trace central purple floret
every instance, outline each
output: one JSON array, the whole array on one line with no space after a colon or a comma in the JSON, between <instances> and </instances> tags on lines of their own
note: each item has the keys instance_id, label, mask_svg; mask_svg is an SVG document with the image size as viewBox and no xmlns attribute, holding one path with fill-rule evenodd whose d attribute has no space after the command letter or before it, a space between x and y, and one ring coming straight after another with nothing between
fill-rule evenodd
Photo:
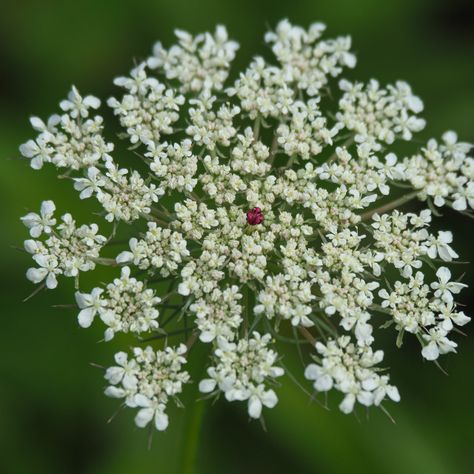
<instances>
[{"instance_id":1,"label":"central purple floret","mask_svg":"<svg viewBox=\"0 0 474 474\"><path fill-rule=\"evenodd\" d=\"M256 225L261 224L264 220L264 216L260 208L256 207L246 213L247 217L247 220L248 224L252 225Z\"/></svg>"}]
</instances>

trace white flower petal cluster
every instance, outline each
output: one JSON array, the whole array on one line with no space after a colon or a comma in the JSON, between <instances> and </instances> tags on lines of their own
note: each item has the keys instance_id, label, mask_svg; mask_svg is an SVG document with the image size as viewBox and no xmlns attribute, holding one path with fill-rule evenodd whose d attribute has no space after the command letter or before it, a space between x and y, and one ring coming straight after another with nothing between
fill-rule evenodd
<instances>
[{"instance_id":1,"label":"white flower petal cluster","mask_svg":"<svg viewBox=\"0 0 474 474\"><path fill-rule=\"evenodd\" d=\"M404 331L417 336L423 346L422 351L423 357L429 360L435 360L442 354L455 351L457 344L447 338L449 332L457 326L463 326L471 320L462 311L458 311L454 302L453 294L457 294L467 285L454 281L450 281L451 273L447 267L439 267L436 273L438 280L428 285L422 272L418 272L407 281L396 281L392 292L382 288L378 294L383 300L381 304L382 308L387 308L399 332L400 342Z\"/></svg>"},{"instance_id":2,"label":"white flower petal cluster","mask_svg":"<svg viewBox=\"0 0 474 474\"><path fill-rule=\"evenodd\" d=\"M326 145L332 145L333 139L342 128L341 124L337 124L329 130L326 126L328 121L323 117L318 105L319 99L311 99L307 103L300 101L294 102L290 109L290 122L281 124L277 130L278 142L282 147L287 155L292 156L294 155L301 156L305 161L320 154Z\"/></svg>"},{"instance_id":3,"label":"white flower petal cluster","mask_svg":"<svg viewBox=\"0 0 474 474\"><path fill-rule=\"evenodd\" d=\"M21 218L21 220L26 227L29 228L31 237L37 238L40 237L43 232L46 234L51 234L53 228L57 221L53 216L56 209L56 207L53 201L49 200L50 201L43 201L40 208L40 214L31 212Z\"/></svg>"},{"instance_id":4,"label":"white flower petal cluster","mask_svg":"<svg viewBox=\"0 0 474 474\"><path fill-rule=\"evenodd\" d=\"M89 108L98 109L101 103L99 99L95 97L90 95L82 98L78 91L76 87L73 86L71 91L69 93L67 99L61 101L60 106L62 110L69 113L70 117L74 119L81 118L87 118L89 114Z\"/></svg>"},{"instance_id":5,"label":"white flower petal cluster","mask_svg":"<svg viewBox=\"0 0 474 474\"><path fill-rule=\"evenodd\" d=\"M195 144L204 146L210 151L214 152L218 145L225 146L229 146L233 137L238 133L233 123L234 118L240 113L240 107L228 103L222 104L218 108L213 104L216 104L216 97L207 94L197 99L190 99L189 118L190 123L186 129L187 134Z\"/></svg>"},{"instance_id":6,"label":"white flower petal cluster","mask_svg":"<svg viewBox=\"0 0 474 474\"><path fill-rule=\"evenodd\" d=\"M121 125L125 128L132 144L139 142L146 143L150 141L159 141L162 134L171 134L173 130L172 126L179 118L179 111L184 102L184 97L178 94L172 89L159 82L156 78L147 76L146 63L142 63L131 71L130 77L119 77L114 80L114 84L127 90L127 92L120 101L115 98L110 98L107 103L114 111L115 115L119 116Z\"/></svg>"},{"instance_id":7,"label":"white flower petal cluster","mask_svg":"<svg viewBox=\"0 0 474 474\"><path fill-rule=\"evenodd\" d=\"M437 237L429 233L426 228L431 220L431 210L424 210L418 215L411 213L402 213L396 210L391 214L373 215L373 236L375 240L375 246L383 255L384 261L393 264L405 278L411 276L414 270L423 267L423 257L427 256L432 259L438 256L445 261L450 261L458 257L457 253L449 245L453 239L452 233L448 231L440 231Z\"/></svg>"},{"instance_id":8,"label":"white flower petal cluster","mask_svg":"<svg viewBox=\"0 0 474 474\"><path fill-rule=\"evenodd\" d=\"M257 139L256 138L251 128L247 127L242 133L235 136L237 142L231 152L232 156L231 165L233 171L244 175L257 176L265 176L270 170L271 166L266 160L268 159L270 152L269 147Z\"/></svg>"},{"instance_id":9,"label":"white flower petal cluster","mask_svg":"<svg viewBox=\"0 0 474 474\"><path fill-rule=\"evenodd\" d=\"M431 198L436 207L440 207L446 204L459 211L465 211L468 207L474 210L474 158L467 155L474 146L467 143L459 142L455 132L450 131L443 134L441 144L435 139L429 140L425 148L423 148L419 154L403 159L404 173L404 179L410 183L415 190L420 190L419 197L422 199Z\"/></svg>"},{"instance_id":10,"label":"white flower petal cluster","mask_svg":"<svg viewBox=\"0 0 474 474\"><path fill-rule=\"evenodd\" d=\"M45 124L39 117L32 117L30 121L32 126L38 133L37 137L20 146L20 151L22 155L30 160L30 164L33 169L41 169L44 163L51 163L58 168L66 168L76 170L93 166L110 158L110 154L114 148L113 143L106 142L102 136L103 124L103 118L98 115L89 118L91 109L97 109L100 105L100 100L92 96L88 96L83 99L75 87L73 87L67 100L62 101L60 105L65 114L61 115L52 115Z\"/></svg>"},{"instance_id":11,"label":"white flower petal cluster","mask_svg":"<svg viewBox=\"0 0 474 474\"><path fill-rule=\"evenodd\" d=\"M320 178L321 170L315 168L312 163L308 163L303 167L299 168L296 172L292 170L285 170L282 176L276 180L267 179L264 186L269 188L264 198L273 204L277 196L284 200L288 205L296 207L300 206L311 211L315 221L324 231L335 232L338 228L356 224L360 221L360 216L355 211L367 208L377 199L377 195L368 189L360 190L358 184L351 186L342 183L331 191L326 188ZM264 199L259 195L260 200Z\"/></svg>"},{"instance_id":12,"label":"white flower petal cluster","mask_svg":"<svg viewBox=\"0 0 474 474\"><path fill-rule=\"evenodd\" d=\"M283 274L279 274L273 277L269 275L265 281L265 288L256 296L259 303L254 309L256 314L264 313L269 318L277 317L291 320L291 325L296 326L301 325L307 327L313 326L313 322L309 319L308 315L312 313L312 309L311 302L316 298L311 292L311 285L309 281L301 282L288 279Z\"/></svg>"},{"instance_id":13,"label":"white flower petal cluster","mask_svg":"<svg viewBox=\"0 0 474 474\"><path fill-rule=\"evenodd\" d=\"M53 201L44 201L41 206L40 214L30 213L22 218L23 223L30 229L30 235L35 238L24 241L24 249L31 254L34 261L38 266L28 269L27 278L34 283L39 283L44 281L47 288L52 289L57 287L57 276L61 275L78 278L80 272L86 272L94 269L100 252L106 241L105 237L99 234L97 224L77 226L70 213L64 214L61 218L61 223L57 225L57 220L53 217L56 207Z\"/></svg>"},{"instance_id":14,"label":"white flower petal cluster","mask_svg":"<svg viewBox=\"0 0 474 474\"><path fill-rule=\"evenodd\" d=\"M263 406L273 408L277 403L278 399L273 389L268 389L264 382L280 376L284 373L283 369L274 365L277 361L278 357L277 353L267 347L272 338L268 333L263 336L255 331L249 339L241 339L236 343L232 343L221 337L217 338L217 348L214 353L216 364L207 370L209 378L201 380L199 388L202 393L209 393L217 390L223 392L227 401L248 401L248 415L253 418L260 418Z\"/></svg>"},{"instance_id":15,"label":"white flower petal cluster","mask_svg":"<svg viewBox=\"0 0 474 474\"><path fill-rule=\"evenodd\" d=\"M364 194L368 191L371 192L377 192L387 196L390 192L390 187L387 182L391 179L399 179L403 177L403 171L400 164L397 164L397 158L392 152L385 157L385 160L381 160L375 155L362 156L358 153L357 160L353 157L346 147L336 147L335 153L337 157L337 161L322 164L316 171L320 179L331 181L333 183L348 186L352 189L356 189L359 193Z\"/></svg>"},{"instance_id":16,"label":"white flower petal cluster","mask_svg":"<svg viewBox=\"0 0 474 474\"><path fill-rule=\"evenodd\" d=\"M329 340L326 345L318 341L315 346L317 351L320 355L319 362L307 366L305 370L305 377L309 380L314 381L314 389L318 392L326 392L334 387L345 395L339 406L340 410L347 414L352 412L356 401L362 405L368 407L373 405L377 406L381 404L386 397L396 402L400 401L400 396L397 388L389 383L389 375L379 375L376 365L383 361L383 351L379 350L374 352L369 346L355 346L350 340L350 336L342 336L335 340Z\"/></svg>"},{"instance_id":17,"label":"white flower petal cluster","mask_svg":"<svg viewBox=\"0 0 474 474\"><path fill-rule=\"evenodd\" d=\"M155 291L145 287L145 283L130 276L130 268L125 266L121 271L121 277L117 278L106 286L105 291L101 288L94 288L90 294L76 292L76 302L81 311L78 316L78 321L81 327L89 328L97 314L107 327L104 337L105 341L110 341L117 332L126 333L130 332L140 334L159 328L158 320L159 312L156 306L160 303L161 299L155 295Z\"/></svg>"},{"instance_id":18,"label":"white flower petal cluster","mask_svg":"<svg viewBox=\"0 0 474 474\"><path fill-rule=\"evenodd\" d=\"M200 256L195 260L191 260L181 269L181 282L178 287L178 293L183 296L188 296L192 295L198 298L217 289L219 284L225 278L224 268L226 259L224 255L220 255L204 249Z\"/></svg>"},{"instance_id":19,"label":"white flower petal cluster","mask_svg":"<svg viewBox=\"0 0 474 474\"><path fill-rule=\"evenodd\" d=\"M340 37L335 39L319 41L326 27L323 23L313 23L308 30L298 26L294 26L287 20L282 20L278 25L275 32L268 32L265 36L265 41L272 45L272 50L282 67L282 73L288 83L296 83L297 88L303 90L310 96L316 96L328 82L331 77L336 77L341 74L343 67L353 68L356 64L356 56L350 51L351 45L351 37Z\"/></svg>"},{"instance_id":20,"label":"white flower petal cluster","mask_svg":"<svg viewBox=\"0 0 474 474\"><path fill-rule=\"evenodd\" d=\"M423 111L423 104L420 98L413 95L410 86L402 81L397 81L395 85L389 85L385 88L381 87L378 81L373 79L367 84L359 83L352 83L344 79L340 81L339 85L344 94L339 102L339 111L336 117L346 128L355 132L355 141L360 144L359 148L365 153L382 150L382 144L392 144L397 137L407 141L412 139L414 133L421 131L425 126L425 120L416 115Z\"/></svg>"},{"instance_id":21,"label":"white flower petal cluster","mask_svg":"<svg viewBox=\"0 0 474 474\"><path fill-rule=\"evenodd\" d=\"M346 331L353 331L359 345L363 346L372 344L374 339L372 335L373 328L370 322L372 316L369 310L374 298L373 291L380 285L375 281L368 282L349 271L343 271L339 275L330 277L329 272L318 272L315 277L320 281L322 296L320 302L321 309L322 307L326 315L331 316L337 314L341 319L339 323Z\"/></svg>"},{"instance_id":22,"label":"white flower petal cluster","mask_svg":"<svg viewBox=\"0 0 474 474\"><path fill-rule=\"evenodd\" d=\"M149 58L147 62L149 67L163 72L168 80L179 80L181 92L205 93L214 90L220 90L228 76L230 65L234 58L239 46L237 42L228 39L228 34L225 26L219 25L213 34L207 32L194 37L186 31L180 30L174 30L179 43L167 50L158 41L153 48L153 56Z\"/></svg>"},{"instance_id":23,"label":"white flower petal cluster","mask_svg":"<svg viewBox=\"0 0 474 474\"><path fill-rule=\"evenodd\" d=\"M209 197L214 199L217 204L232 203L235 201L237 193L240 193L246 190L246 184L239 175L232 173L230 167L226 165L221 165L217 157L213 158L208 155L202 161L206 171L202 176L200 180L204 191Z\"/></svg>"},{"instance_id":24,"label":"white flower petal cluster","mask_svg":"<svg viewBox=\"0 0 474 474\"><path fill-rule=\"evenodd\" d=\"M217 288L210 293L205 295L190 305L190 312L196 315L197 326L200 332L200 340L203 342L211 342L219 337L224 338L228 341L232 341L235 337L236 330L238 329L242 321L242 307L239 303L243 296L238 292L239 288L235 285L227 288L223 291Z\"/></svg>"},{"instance_id":25,"label":"white flower petal cluster","mask_svg":"<svg viewBox=\"0 0 474 474\"><path fill-rule=\"evenodd\" d=\"M319 301L319 307L324 310L324 314L330 317L336 315L341 318L339 324L344 330L353 332L360 346L369 345L373 342L371 319L372 315L370 310L374 300L374 291L379 285L377 278L381 273L380 263L384 257L380 254L365 246L365 235L360 235L356 232L348 229L343 230L333 234L326 234L326 241L321 246L322 255L315 271L310 274L319 287L320 294ZM370 279L367 275L373 275Z\"/></svg>"},{"instance_id":26,"label":"white flower petal cluster","mask_svg":"<svg viewBox=\"0 0 474 474\"><path fill-rule=\"evenodd\" d=\"M115 356L116 366L109 367L106 371L105 378L110 385L106 388L105 393L109 397L125 399L126 406L139 409L134 421L138 427L143 428L152 421L157 430L162 431L166 429L169 422L166 410L170 398L176 398L182 391L183 385L189 382L190 378L189 373L181 368L187 362L184 356L187 350L186 345L182 344L176 348L168 347L162 351L155 351L150 345L144 349L137 347L133 348L133 356L129 357L126 352L118 352Z\"/></svg>"},{"instance_id":27,"label":"white flower petal cluster","mask_svg":"<svg viewBox=\"0 0 474 474\"><path fill-rule=\"evenodd\" d=\"M197 36L177 30L178 43L168 48L156 43L152 56L115 81L124 95L107 101L122 128L120 154L103 138L102 117L90 115L101 103L94 96L81 97L75 88L60 106L64 113L45 122L35 118L30 121L40 135L20 148L36 170L49 161L61 169L62 176L71 179L81 199L96 197L110 231L109 238L101 237L95 224L77 228L68 213L57 226L54 203L45 200L38 215L32 212L21 218L32 236L24 245L39 267L28 270L28 279L53 289L58 274L76 277L79 323L87 328L97 314L106 325L106 341L121 331L144 342L143 334L161 349L135 349L133 358L118 356L119 367L109 370L109 395L125 398L127 406L139 408L136 423L142 427L153 419L158 430L167 427L166 405L169 397L179 393L189 376L181 370L185 350L200 342L207 345L212 363L199 387L203 393L225 392L225 399L247 401L250 418L259 418L263 407L274 407L278 400L271 381L284 373L277 365L276 347L290 341L303 352L317 341L316 363L305 370L318 392L336 388L344 393L341 410L351 413L356 401L365 406L379 406L385 398L398 402L399 394L377 367L383 352L373 350L379 339L379 328L394 327L399 347L406 332L416 335L424 359L436 360L439 355L455 351L454 330L470 320L460 309L459 294L465 286L447 266L457 258L451 230L432 231L437 213L430 210L446 205L473 217L474 163L471 144L459 141L454 131L444 134L441 142L433 139L420 149L413 137L425 127L422 102L404 81L391 84L348 82L343 73L356 64L349 37L324 39L325 26L317 22L306 29L284 20L264 37L275 58L257 56L230 82L230 68L238 47L222 26ZM122 267L121 277L89 291L79 287L78 272L92 270L96 264ZM406 140L404 155L397 157L391 144ZM404 207L414 198L423 206L415 213ZM171 348L174 337L184 337L187 347ZM104 245L109 259L98 255Z\"/></svg>"},{"instance_id":28,"label":"white flower petal cluster","mask_svg":"<svg viewBox=\"0 0 474 474\"><path fill-rule=\"evenodd\" d=\"M107 213L105 217L107 221L111 222L115 220L130 221L135 220L144 215L150 214L152 204L157 201L164 191L153 183L147 185L138 172L133 170L128 178L129 171L124 168L120 168L111 160L107 160L103 171L95 167L88 168L86 177L80 178L74 178L76 190L80 191L80 198L85 199L94 195Z\"/></svg>"},{"instance_id":29,"label":"white flower petal cluster","mask_svg":"<svg viewBox=\"0 0 474 474\"><path fill-rule=\"evenodd\" d=\"M143 270L148 270L152 273L156 270L160 270L160 275L166 277L178 270L179 266L190 254L187 248L187 242L179 232L173 231L160 227L154 222L148 222L148 230L142 239L132 238L129 240L130 251L122 251L116 258L118 264L131 263Z\"/></svg>"},{"instance_id":30,"label":"white flower petal cluster","mask_svg":"<svg viewBox=\"0 0 474 474\"><path fill-rule=\"evenodd\" d=\"M287 116L291 106L294 101L294 91L286 84L282 70L275 66L267 64L262 57L256 57L244 73L241 73L239 79L235 82L234 86L227 89L227 94L231 97L238 97L241 109L248 114L249 118L253 120L258 117L269 118L282 118Z\"/></svg>"},{"instance_id":31,"label":"white flower petal cluster","mask_svg":"<svg viewBox=\"0 0 474 474\"><path fill-rule=\"evenodd\" d=\"M198 240L202 239L204 232L218 226L219 221L216 218L216 212L214 209L210 209L205 203L201 202L199 203L191 199L187 199L183 201L176 203L174 207L174 210L176 214L176 219L173 223L175 228L183 232L183 233L188 239Z\"/></svg>"},{"instance_id":32,"label":"white flower petal cluster","mask_svg":"<svg viewBox=\"0 0 474 474\"><path fill-rule=\"evenodd\" d=\"M194 177L197 171L197 166L198 162L197 157L192 154L192 142L188 138L179 143L174 144L150 142L147 145L148 151L144 156L153 160L149 165L151 170L160 180L160 188L166 189L192 192L197 183L197 179Z\"/></svg>"}]
</instances>

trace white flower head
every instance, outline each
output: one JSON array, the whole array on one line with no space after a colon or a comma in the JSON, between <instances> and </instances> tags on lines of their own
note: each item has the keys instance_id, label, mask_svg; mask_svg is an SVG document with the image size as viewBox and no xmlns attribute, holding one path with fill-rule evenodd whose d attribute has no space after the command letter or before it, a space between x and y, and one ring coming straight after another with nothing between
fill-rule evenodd
<instances>
[{"instance_id":1,"label":"white flower head","mask_svg":"<svg viewBox=\"0 0 474 474\"><path fill-rule=\"evenodd\" d=\"M105 339L118 345L137 340L131 354L119 350L105 374L107 396L123 400L124 405L135 410L135 424L163 431L169 426L168 407L192 378L184 367L198 343L206 345L210 360L202 359L206 376L196 379L200 393L244 403L249 417L257 420L278 403L279 381L283 379L285 347L296 350L304 361L310 354L315 360L304 368L304 375L317 393L339 390L341 412L350 413L359 407L383 407L388 400L399 402L400 396L382 362L380 326L394 331L397 348L410 336L420 343L421 357L432 362L444 354L456 351L455 332L470 321L457 299L465 284L460 282L457 266L447 267L457 257L452 230L435 231L438 207L447 206L471 216L474 205L474 150L451 130L419 147L414 137L426 126L423 102L406 82L349 81L345 73L357 65L350 36L328 37L322 22L304 28L284 19L264 36L272 55L255 55L243 70L230 72L239 47L221 24L212 31L196 35L177 29L175 45L155 44L151 56L113 80L117 93L106 101L122 131L114 137L113 126L98 113L100 99L72 89L49 119L30 118L35 135L19 147L32 168L53 167L73 185L84 205L93 206L94 223L80 226L70 214L56 215L53 201L43 201L40 211L21 218L30 234L23 247L34 263L25 276L40 289L55 289L65 276L74 280L78 324L83 328L102 325ZM97 267L110 267L116 278L106 277L107 270L83 276ZM418 198L421 210L409 213L407 203ZM404 141L407 155L395 155L397 141Z\"/></svg>"}]
</instances>

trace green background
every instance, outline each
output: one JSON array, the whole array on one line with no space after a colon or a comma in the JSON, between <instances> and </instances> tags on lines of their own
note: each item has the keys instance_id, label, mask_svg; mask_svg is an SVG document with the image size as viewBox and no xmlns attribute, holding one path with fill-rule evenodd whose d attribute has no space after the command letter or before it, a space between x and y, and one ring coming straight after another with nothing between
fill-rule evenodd
<instances>
[{"instance_id":1,"label":"green background","mask_svg":"<svg viewBox=\"0 0 474 474\"><path fill-rule=\"evenodd\" d=\"M80 222L89 222L90 205L79 202L69 183L57 180L52 169L35 172L24 162L16 160L18 146L33 135L27 119L32 113L45 117L53 113L73 82L85 93L93 93L104 99L114 92L112 78L129 70L133 59L146 57L157 38L169 45L176 26L196 33L214 28L216 23L224 24L241 45L234 71L244 67L252 56L264 52L263 33L283 17L305 26L316 20L328 24L328 35L351 34L359 65L351 76L364 80L375 77L384 82L405 78L425 101L428 126L421 139L436 136L451 127L465 140L474 142L474 2L411 0L295 0L288 2L247 0L194 1L170 0L90 1L1 1L0 28L0 157L1 266L0 373L0 473L5 474L132 474L180 472L191 410L172 410L170 430L154 437L152 449L147 451L147 432L134 427L131 412L123 412L109 424L105 423L117 404L103 396L102 372L89 366L89 361L107 365L119 344L98 344L103 329L80 330L73 311L54 309L51 304L71 303L72 288L66 284L54 292L42 293L24 304L20 301L32 291L32 285L23 277L30 258L11 247L21 245L27 234L17 219L29 210L36 210L43 199L54 198L60 211L71 210ZM375 473L466 474L474 472L473 454L474 330L467 326L468 338L459 338L459 355L442 358L450 376L443 375L434 365L422 362L417 345L407 340L403 350L387 349L385 359L402 394L402 403L389 409L396 422L395 426L381 411L361 412L359 418L342 415L337 409L338 396L331 399L331 412L308 402L307 397L288 379L279 391L280 402L276 409L265 411L267 431L257 422L248 423L244 406L219 402L211 408L207 403L195 469L199 473ZM464 260L473 261L473 222L448 211L439 226L455 230L455 246ZM473 315L473 296L467 290L461 298ZM471 265L456 268L456 272L467 271L466 282L474 285ZM286 356L286 363L299 369L297 359ZM385 347L393 347L394 336L387 333ZM184 397L189 407L196 405Z\"/></svg>"}]
</instances>

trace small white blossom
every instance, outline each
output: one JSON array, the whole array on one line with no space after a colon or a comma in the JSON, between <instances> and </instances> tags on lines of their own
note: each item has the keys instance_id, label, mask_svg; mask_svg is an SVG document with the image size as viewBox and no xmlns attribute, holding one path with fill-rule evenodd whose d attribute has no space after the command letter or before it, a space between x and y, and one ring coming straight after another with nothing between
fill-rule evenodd
<instances>
[{"instance_id":1,"label":"small white blossom","mask_svg":"<svg viewBox=\"0 0 474 474\"><path fill-rule=\"evenodd\" d=\"M94 167L87 169L87 177L75 178L74 188L80 192L80 198L85 199L94 195L107 213L105 217L107 221L122 220L128 222L139 218L144 215L150 214L152 205L158 201L164 190L153 183L147 185L138 172L134 170L130 174L128 169L120 168L111 158L104 163L107 171L103 172Z\"/></svg>"},{"instance_id":2,"label":"small white blossom","mask_svg":"<svg viewBox=\"0 0 474 474\"><path fill-rule=\"evenodd\" d=\"M391 144L399 137L407 141L412 139L414 133L421 131L425 125L425 121L417 116L423 109L423 104L421 100L412 94L410 86L406 82L399 81L394 85L389 85L385 88L381 88L377 80L372 79L368 84L357 83L353 84L346 80L340 81L339 85L344 94L339 103L340 110L337 114L337 118L346 128L355 132L355 140L373 150L380 151L382 143Z\"/></svg>"},{"instance_id":3,"label":"small white blossom","mask_svg":"<svg viewBox=\"0 0 474 474\"><path fill-rule=\"evenodd\" d=\"M432 289L437 290L433 293L435 297L439 297L445 301L449 302L453 300L453 294L458 294L463 288L467 287L467 285L457 282L450 281L451 275L450 270L446 267L441 267L437 270L436 275L440 282L434 282L430 285Z\"/></svg>"},{"instance_id":4,"label":"small white blossom","mask_svg":"<svg viewBox=\"0 0 474 474\"><path fill-rule=\"evenodd\" d=\"M429 334L425 334L422 336L426 343L422 350L422 354L424 358L431 361L437 359L440 354L445 354L449 352L456 352L457 344L447 338L447 331L440 327L436 327L429 330Z\"/></svg>"},{"instance_id":5,"label":"small white blossom","mask_svg":"<svg viewBox=\"0 0 474 474\"><path fill-rule=\"evenodd\" d=\"M192 152L192 143L189 139L185 139L179 144L172 145L167 143L157 144L154 142L147 143L148 152L144 155L154 160L150 164L150 169L160 180L160 187L164 189L175 189L179 191L185 191L192 192L198 180L194 177L197 171L197 159Z\"/></svg>"},{"instance_id":6,"label":"small white blossom","mask_svg":"<svg viewBox=\"0 0 474 474\"><path fill-rule=\"evenodd\" d=\"M265 289L258 294L257 299L259 303L254 309L256 314L264 313L268 318L272 318L276 316L291 320L292 325L296 326L300 324L306 327L311 327L314 323L310 320L308 316L312 311L311 302L314 298L310 290L309 282L294 282L285 278L285 275L280 274L274 277L268 276L265 282Z\"/></svg>"},{"instance_id":7,"label":"small white blossom","mask_svg":"<svg viewBox=\"0 0 474 474\"><path fill-rule=\"evenodd\" d=\"M100 100L95 97L90 95L82 98L77 89L73 85L72 89L68 95L68 99L61 101L60 106L63 111L68 112L72 118L76 118L80 116L85 119L89 114L89 108L98 109L100 106Z\"/></svg>"},{"instance_id":8,"label":"small white blossom","mask_svg":"<svg viewBox=\"0 0 474 474\"><path fill-rule=\"evenodd\" d=\"M427 253L430 258L436 258L437 255L443 260L448 262L459 257L449 244L453 243L453 235L451 231L439 231L437 237L431 236L429 243L429 247Z\"/></svg>"},{"instance_id":9,"label":"small white blossom","mask_svg":"<svg viewBox=\"0 0 474 474\"><path fill-rule=\"evenodd\" d=\"M232 286L223 291L217 288L203 298L198 299L190 307L190 311L196 315L197 321L197 325L200 331L200 340L203 342L211 342L217 338L222 337L231 342L235 337L236 332L242 321L242 306L238 303L242 296L238 291L238 286Z\"/></svg>"},{"instance_id":10,"label":"small white blossom","mask_svg":"<svg viewBox=\"0 0 474 474\"><path fill-rule=\"evenodd\" d=\"M356 57L350 52L351 42L350 37L340 37L335 39L318 41L327 26L321 23L314 23L306 30L298 26L292 26L286 18L278 24L275 32L268 32L265 36L265 41L272 45L272 50L282 66L282 74L289 83L296 83L297 87L305 91L311 96L317 95L321 88L326 85L330 77L335 77L341 74L343 67L354 68L356 63Z\"/></svg>"},{"instance_id":11,"label":"small white blossom","mask_svg":"<svg viewBox=\"0 0 474 474\"><path fill-rule=\"evenodd\" d=\"M56 219L52 217L56 209L55 205L53 201L43 201L41 205L40 214L34 213L29 213L25 216L21 218L24 225L30 229L30 235L34 238L40 237L42 233L51 234L52 228L56 223Z\"/></svg>"}]
</instances>

